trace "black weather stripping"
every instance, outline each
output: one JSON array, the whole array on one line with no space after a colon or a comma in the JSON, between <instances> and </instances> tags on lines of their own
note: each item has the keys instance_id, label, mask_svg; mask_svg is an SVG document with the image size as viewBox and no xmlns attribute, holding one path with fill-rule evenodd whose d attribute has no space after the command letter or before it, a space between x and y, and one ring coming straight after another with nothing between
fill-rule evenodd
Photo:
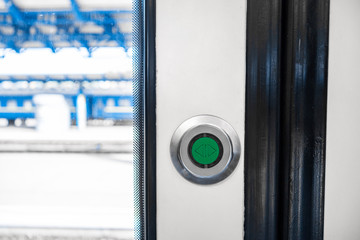
<instances>
[{"instance_id":1,"label":"black weather stripping","mask_svg":"<svg viewBox=\"0 0 360 240\"><path fill-rule=\"evenodd\" d=\"M329 0L249 0L247 10L247 51L245 139L245 240L323 240L325 161L327 86L329 16Z\"/></svg>"},{"instance_id":2,"label":"black weather stripping","mask_svg":"<svg viewBox=\"0 0 360 240\"><path fill-rule=\"evenodd\" d=\"M245 240L277 240L279 235L278 232L278 207L279 197L278 183L279 179L278 174L280 155L280 78L281 64L280 60L281 28L281 0L249 0L247 10L247 62L246 85L245 160Z\"/></svg>"},{"instance_id":3,"label":"black weather stripping","mask_svg":"<svg viewBox=\"0 0 360 240\"><path fill-rule=\"evenodd\" d=\"M280 173L282 174L280 182L281 201L281 227L282 239L293 240L323 240L324 204L325 158L327 90L328 48L329 16L329 0L289 0L284 2L283 8L285 21L283 28L284 36L283 40L282 79L282 98L281 105L282 109L281 152L282 152Z\"/></svg>"}]
</instances>

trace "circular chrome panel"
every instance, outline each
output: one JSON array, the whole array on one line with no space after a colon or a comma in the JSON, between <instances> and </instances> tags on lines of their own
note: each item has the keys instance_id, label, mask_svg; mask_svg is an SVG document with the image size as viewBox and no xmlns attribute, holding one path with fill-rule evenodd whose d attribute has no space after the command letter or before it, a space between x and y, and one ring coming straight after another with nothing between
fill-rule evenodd
<instances>
[{"instance_id":1,"label":"circular chrome panel","mask_svg":"<svg viewBox=\"0 0 360 240\"><path fill-rule=\"evenodd\" d=\"M192 182L199 184L213 184L221 181L230 175L238 164L241 150L239 138L234 129L227 122L220 118L208 115L200 115L189 119L184 122L178 127L173 135L170 146L170 150L172 161L176 169L183 177ZM189 155L188 147L191 142L196 136L204 133L214 135L219 139L222 145L223 151L221 159L217 164L211 167L200 167L195 164Z\"/></svg>"}]
</instances>

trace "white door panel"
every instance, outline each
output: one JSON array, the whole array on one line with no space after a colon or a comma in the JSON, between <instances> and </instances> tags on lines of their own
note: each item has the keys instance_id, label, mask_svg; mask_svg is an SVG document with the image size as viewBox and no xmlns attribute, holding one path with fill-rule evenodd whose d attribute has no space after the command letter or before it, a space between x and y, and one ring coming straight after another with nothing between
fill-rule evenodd
<instances>
[{"instance_id":1,"label":"white door panel","mask_svg":"<svg viewBox=\"0 0 360 240\"><path fill-rule=\"evenodd\" d=\"M359 206L360 198L360 176L359 172L360 166L359 138L360 134L360 96L359 92L360 86L360 29L359 25L360 21L360 1L356 0L346 0L342 1L331 1L330 8L330 25L329 58L328 99L327 134L325 208L325 230L324 235L326 240L336 240L340 239L355 240L359 239L360 235L360 210Z\"/></svg>"},{"instance_id":2,"label":"white door panel","mask_svg":"<svg viewBox=\"0 0 360 240\"><path fill-rule=\"evenodd\" d=\"M173 134L179 125L187 119L197 115L208 114L223 118L237 131L242 147L244 143L245 81L246 0L228 0L224 1L214 0L157 0L156 19L157 23L156 42L157 85L156 87L157 103L157 236L159 240L195 240L242 239L243 235L244 198L243 153L235 170L229 177L219 183L208 185L199 185L191 182L182 177L176 170L170 158L170 142Z\"/></svg>"}]
</instances>

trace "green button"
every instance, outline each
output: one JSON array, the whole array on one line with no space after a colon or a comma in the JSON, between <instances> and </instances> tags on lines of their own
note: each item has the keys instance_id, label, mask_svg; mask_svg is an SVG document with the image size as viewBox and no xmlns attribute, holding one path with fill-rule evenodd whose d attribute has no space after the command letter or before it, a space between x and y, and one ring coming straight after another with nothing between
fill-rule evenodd
<instances>
[{"instance_id":1,"label":"green button","mask_svg":"<svg viewBox=\"0 0 360 240\"><path fill-rule=\"evenodd\" d=\"M194 142L191 148L191 153L194 160L200 164L204 165L208 165L213 163L218 159L220 152L220 148L217 142L213 139L209 137L201 137Z\"/></svg>"}]
</instances>

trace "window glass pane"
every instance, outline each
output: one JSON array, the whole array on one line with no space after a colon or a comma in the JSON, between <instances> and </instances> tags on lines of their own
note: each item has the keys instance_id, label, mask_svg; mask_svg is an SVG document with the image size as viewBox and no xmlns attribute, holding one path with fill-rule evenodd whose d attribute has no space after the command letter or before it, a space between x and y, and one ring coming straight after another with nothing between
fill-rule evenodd
<instances>
[{"instance_id":1,"label":"window glass pane","mask_svg":"<svg viewBox=\"0 0 360 240\"><path fill-rule=\"evenodd\" d=\"M133 105L131 72L132 68L131 57L132 17L131 0L0 0L0 179L0 237L49 236L76 239L80 237L91 237L105 239L133 239L133 184L132 131Z\"/></svg>"}]
</instances>

